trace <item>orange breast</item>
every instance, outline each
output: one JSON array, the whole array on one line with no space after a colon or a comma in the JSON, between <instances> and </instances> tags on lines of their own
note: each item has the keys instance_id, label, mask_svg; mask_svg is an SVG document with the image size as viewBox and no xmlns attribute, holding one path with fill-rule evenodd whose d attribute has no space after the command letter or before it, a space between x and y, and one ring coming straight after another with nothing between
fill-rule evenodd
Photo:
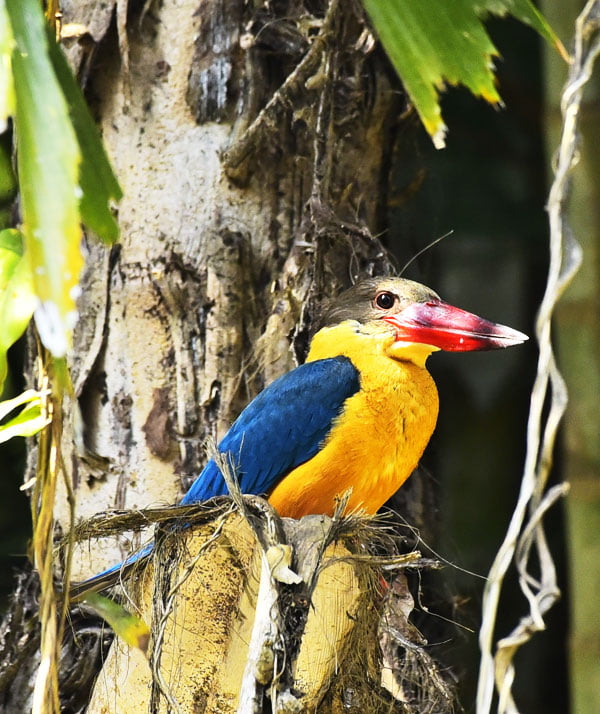
<instances>
[{"instance_id":1,"label":"orange breast","mask_svg":"<svg viewBox=\"0 0 600 714\"><path fill-rule=\"evenodd\" d=\"M295 518L314 513L332 515L337 497L352 489L348 510L362 510L374 514L395 492L414 470L434 430L438 412L438 397L434 382L425 368L408 361L392 359L379 349L370 354L364 350L347 350L346 355L350 357L361 374L361 390L345 402L345 406L317 455L292 471L271 491L268 499L281 515Z\"/></svg>"}]
</instances>

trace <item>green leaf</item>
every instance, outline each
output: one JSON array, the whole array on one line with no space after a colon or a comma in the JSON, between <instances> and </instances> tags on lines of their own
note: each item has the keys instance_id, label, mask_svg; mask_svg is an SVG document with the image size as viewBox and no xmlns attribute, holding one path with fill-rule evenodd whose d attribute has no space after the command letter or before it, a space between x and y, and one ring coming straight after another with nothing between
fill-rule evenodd
<instances>
[{"instance_id":1,"label":"green leaf","mask_svg":"<svg viewBox=\"0 0 600 714\"><path fill-rule=\"evenodd\" d=\"M543 16L532 3L530 0L481 0L472 4L480 18L485 19L488 14L504 17L508 15L512 16L523 23L529 25L545 39L551 44L555 46L564 59L568 60L567 53L559 39Z\"/></svg>"},{"instance_id":2,"label":"green leaf","mask_svg":"<svg viewBox=\"0 0 600 714\"><path fill-rule=\"evenodd\" d=\"M25 408L16 416L5 424L0 425L0 443L4 442L15 436L30 436L36 433L45 427L51 420L45 416L42 416L42 412L41 407L43 394L35 390L29 390L12 399L0 402L0 420L4 419L11 412L15 409L26 404Z\"/></svg>"},{"instance_id":3,"label":"green leaf","mask_svg":"<svg viewBox=\"0 0 600 714\"><path fill-rule=\"evenodd\" d=\"M0 426L0 444L16 436L28 437L37 433L50 423L51 419L42 414L41 405L41 400L39 397L36 401L29 404L15 417L6 423ZM0 408L5 402L0 402Z\"/></svg>"},{"instance_id":4,"label":"green leaf","mask_svg":"<svg viewBox=\"0 0 600 714\"><path fill-rule=\"evenodd\" d=\"M78 288L77 284L83 260L80 248L81 233L79 217L79 200L81 193L78 183L80 154L77 140L69 118L67 105L49 59L45 22L39 0L5 0L16 45L12 58L13 73L16 101L15 123L17 132L17 152L26 252L30 262L35 290L40 302L34 314L41 340L55 357L62 357L70 346L71 334L77 316L75 302Z\"/></svg>"},{"instance_id":5,"label":"green leaf","mask_svg":"<svg viewBox=\"0 0 600 714\"><path fill-rule=\"evenodd\" d=\"M6 8L5 0L0 0L0 134L5 130L8 117L14 113L14 92L11 67L11 58L14 44L14 40Z\"/></svg>"},{"instance_id":6,"label":"green leaf","mask_svg":"<svg viewBox=\"0 0 600 714\"><path fill-rule=\"evenodd\" d=\"M464 85L476 96L481 97L494 105L501 102L495 83L493 59L499 55L482 23L490 13L501 16L511 14L532 27L564 53L564 49L547 23L529 0L425 0L364 0L364 4L382 44L400 77L425 127L437 148L444 147L446 130L439 103L439 95L447 85Z\"/></svg>"},{"instance_id":7,"label":"green leaf","mask_svg":"<svg viewBox=\"0 0 600 714\"><path fill-rule=\"evenodd\" d=\"M39 301L34 292L31 271L29 261L26 256L22 255L22 238L20 233L13 229L0 230L0 390L4 383L7 373L7 350L24 332Z\"/></svg>"},{"instance_id":8,"label":"green leaf","mask_svg":"<svg viewBox=\"0 0 600 714\"><path fill-rule=\"evenodd\" d=\"M117 201L122 197L122 192L104 149L99 132L90 113L86 102L61 49L54 40L50 31L48 38L51 62L68 104L69 112L77 137L82 157L80 168L80 184L82 192L80 203L82 222L107 243L113 243L118 237L118 225L110 209L110 199Z\"/></svg>"},{"instance_id":9,"label":"green leaf","mask_svg":"<svg viewBox=\"0 0 600 714\"><path fill-rule=\"evenodd\" d=\"M94 592L88 592L83 601L98 614L107 621L117 635L131 646L137 647L145 653L147 652L150 633L148 627L142 619L130 613L122 606L112 600Z\"/></svg>"},{"instance_id":10,"label":"green leaf","mask_svg":"<svg viewBox=\"0 0 600 714\"><path fill-rule=\"evenodd\" d=\"M25 404L41 400L42 393L36 390L31 389L26 391L14 398L9 400L0 401L0 420L4 419L11 411Z\"/></svg>"},{"instance_id":11,"label":"green leaf","mask_svg":"<svg viewBox=\"0 0 600 714\"><path fill-rule=\"evenodd\" d=\"M0 202L4 203L11 200L17 189L15 176L12 167L9 152L3 141L0 144Z\"/></svg>"},{"instance_id":12,"label":"green leaf","mask_svg":"<svg viewBox=\"0 0 600 714\"><path fill-rule=\"evenodd\" d=\"M13 272L15 267L20 260L23 254L22 236L18 230L14 229L5 229L0 232L0 292L4 290Z\"/></svg>"}]
</instances>

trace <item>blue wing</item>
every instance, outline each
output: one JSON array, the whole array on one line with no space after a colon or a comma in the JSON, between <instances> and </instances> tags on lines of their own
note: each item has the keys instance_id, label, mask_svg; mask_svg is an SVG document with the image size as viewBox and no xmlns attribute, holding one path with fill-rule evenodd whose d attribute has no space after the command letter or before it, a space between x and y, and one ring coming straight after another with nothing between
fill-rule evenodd
<instances>
[{"instance_id":1,"label":"blue wing","mask_svg":"<svg viewBox=\"0 0 600 714\"><path fill-rule=\"evenodd\" d=\"M331 429L334 420L340 413L346 400L360 389L359 373L348 358L341 356L304 364L277 379L257 396L240 414L218 446L220 452L230 454L237 469L242 493L258 494L265 493L290 471L314 456ZM227 486L215 462L211 459L182 499L181 504L200 502L228 493ZM124 561L83 582L74 584L71 589L71 596L75 597L94 589L103 589L112 585L137 561L151 554L154 546L150 543Z\"/></svg>"},{"instance_id":2,"label":"blue wing","mask_svg":"<svg viewBox=\"0 0 600 714\"><path fill-rule=\"evenodd\" d=\"M219 444L218 451L230 454L237 471L242 493L264 494L290 471L316 454L331 428L334 418L340 414L345 400L357 392L360 386L358 372L349 359L341 356L304 364L279 378L259 394L243 411ZM183 504L205 501L215 496L228 494L228 489L216 464L211 459L182 499Z\"/></svg>"}]
</instances>

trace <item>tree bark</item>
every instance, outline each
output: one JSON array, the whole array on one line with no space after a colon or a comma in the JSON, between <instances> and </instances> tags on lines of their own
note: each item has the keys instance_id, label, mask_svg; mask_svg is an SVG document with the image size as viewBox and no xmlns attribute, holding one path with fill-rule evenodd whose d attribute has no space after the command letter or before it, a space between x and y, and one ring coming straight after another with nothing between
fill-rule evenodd
<instances>
[{"instance_id":1,"label":"tree bark","mask_svg":"<svg viewBox=\"0 0 600 714\"><path fill-rule=\"evenodd\" d=\"M126 194L119 207L121 244L109 255L103 247L89 247L73 364L75 390L83 417L86 458L75 450L73 434L65 428L64 452L76 493L78 516L84 518L107 508L132 508L177 502L203 464L206 437L220 438L240 409L266 383L293 366L303 354L316 300L362 272L385 269L386 259L376 235L385 199L386 157L396 102L381 56L371 51L360 6L334 4L308 16L302 3L288 3L275 15L262 8L253 11L240 2L166 2L145 12L131 10L118 39L109 29L89 67L88 93L95 101L104 140ZM125 555L133 545L128 542L118 552L108 543L77 554L75 578L83 577ZM66 531L69 527L69 508L64 498L57 503L56 518ZM261 129L249 129L258 111L271 101ZM315 56L307 70L299 71L311 51ZM85 23L74 3L72 20ZM281 87L295 70L298 82Z\"/></svg>"}]
</instances>

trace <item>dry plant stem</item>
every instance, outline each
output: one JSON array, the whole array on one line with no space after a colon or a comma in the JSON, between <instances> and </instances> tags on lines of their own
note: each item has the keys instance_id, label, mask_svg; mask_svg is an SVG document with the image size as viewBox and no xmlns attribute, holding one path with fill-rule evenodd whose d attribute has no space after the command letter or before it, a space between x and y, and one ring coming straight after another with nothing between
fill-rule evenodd
<instances>
[{"instance_id":1,"label":"dry plant stem","mask_svg":"<svg viewBox=\"0 0 600 714\"><path fill-rule=\"evenodd\" d=\"M32 500L33 546L34 564L39 574L40 587L39 617L41 628L40 655L40 664L35 680L32 704L32 714L56 714L60 711L58 691L58 660L59 638L56 599L53 578L53 513L57 476L57 443L53 437L54 421L40 433L37 474ZM48 391L49 381L41 356L38 359L39 381L44 395L42 405L44 416L53 417L54 402Z\"/></svg>"},{"instance_id":2,"label":"dry plant stem","mask_svg":"<svg viewBox=\"0 0 600 714\"><path fill-rule=\"evenodd\" d=\"M347 506L353 489L349 489L339 496L336 503L329 530L326 536L321 541L318 552L318 562L322 564L325 552L330 543L334 540L331 536L339 527L340 522L347 511ZM323 567L321 564L313 573L311 581L307 583L308 587L308 592L312 594L315 588Z\"/></svg>"},{"instance_id":3,"label":"dry plant stem","mask_svg":"<svg viewBox=\"0 0 600 714\"><path fill-rule=\"evenodd\" d=\"M280 626L277 602L279 593L272 577L270 566L267 560L266 554L262 551L261 558L261 567L259 587L254 623L248 653L248 657L242 680L237 714L258 714L261 710L261 704L260 695L257 684L257 672L262 652L265 647L271 647L275 637L280 637Z\"/></svg>"},{"instance_id":4,"label":"dry plant stem","mask_svg":"<svg viewBox=\"0 0 600 714\"><path fill-rule=\"evenodd\" d=\"M581 261L581 249L571 235L566 220L570 173L577 162L579 112L585 85L590 78L595 60L600 52L600 0L590 0L576 21L575 48L567 84L562 96L563 130L556 160L555 178L551 188L547 207L550 226L550 264L547 286L536 324L536 333L540 348L537 374L532 393L527 433L527 453L519 498L504 540L491 567L484 593L480 639L481 655L476 714L487 714L491 709L495 681L499 697L498 712L511 714L518 711L512 695L512 686L515 676L513 658L519 647L545 626L543 617L559 596L554 566L545 538L542 523L544 513L568 488L563 484L544 493L551 466L556 433L567 403L566 387L556 365L551 343L551 317L557 301L577 270ZM514 561L519 573L521 587L529 603L530 611L508 636L499 641L495 658L491 653L498 606L503 580L509 565ZM529 553L535 544L541 576L537 579L528 572ZM543 408L550 386L550 411L543 422ZM529 519L523 528L528 511Z\"/></svg>"},{"instance_id":5,"label":"dry plant stem","mask_svg":"<svg viewBox=\"0 0 600 714\"><path fill-rule=\"evenodd\" d=\"M49 0L46 4L46 8L45 13L46 19L52 29L56 30L58 22L60 15L60 6L58 0Z\"/></svg>"},{"instance_id":6,"label":"dry plant stem","mask_svg":"<svg viewBox=\"0 0 600 714\"><path fill-rule=\"evenodd\" d=\"M64 478L70 513L70 525L74 524L75 499L66 475L60 447L63 421L62 400L62 390L71 386L65 380L64 366L54 360L38 341L38 356L37 361L38 381L43 395L42 414L50 419L50 424L40 433L36 479L31 501L33 532L33 550L34 564L39 574L40 589L39 619L41 628L40 647L40 664L33 689L32 714L47 714L60 711L58 682L59 658L69 604L69 598L62 598L59 608L54 580L56 553L54 546L54 511L57 484L60 474ZM72 557L73 538L69 537L64 548L64 561L63 574L65 586L69 581Z\"/></svg>"},{"instance_id":7,"label":"dry plant stem","mask_svg":"<svg viewBox=\"0 0 600 714\"><path fill-rule=\"evenodd\" d=\"M64 558L62 572L62 589L63 593L68 592L71 579L71 575L75 541L73 537L76 509L76 498L64 462L62 451L58 449L59 467L62 476L69 507L70 523L69 532L66 539L66 543L63 548ZM62 597L59 616L59 635L58 642L62 642L64 633L64 628L67 621L70 605L70 601L68 597ZM61 444L63 416L62 403L61 401L60 418L53 426L56 428L55 439L55 444ZM72 386L69 375L68 387L72 396ZM54 552L56 557L57 550L55 548Z\"/></svg>"},{"instance_id":8,"label":"dry plant stem","mask_svg":"<svg viewBox=\"0 0 600 714\"><path fill-rule=\"evenodd\" d=\"M329 183L328 178L329 167L328 156L329 144L327 135L331 120L331 82L332 59L330 55L326 53L323 63L322 72L326 80L320 94L315 126L315 132L313 146L313 173L311 197L311 219L316 223L314 212L315 207L321 205L328 194Z\"/></svg>"},{"instance_id":9,"label":"dry plant stem","mask_svg":"<svg viewBox=\"0 0 600 714\"><path fill-rule=\"evenodd\" d=\"M259 527L256 520L250 516L248 507L241 492L234 468L230 460L229 454L222 454L213 443L209 448L210 455L216 462L227 484L228 489L235 504L253 529L258 541L261 545L261 566L258 596L247 661L242 680L239 701L238 714L254 714L261 711L261 695L257 675L264 652L268 650L274 653L281 640L282 619L279 607L279 590L273 576L267 556L267 549L271 546L279 544L282 540L279 524L274 512L265 512L266 519L261 519L260 524L266 524L264 529ZM273 702L277 698L276 681L273 680L271 689Z\"/></svg>"}]
</instances>

